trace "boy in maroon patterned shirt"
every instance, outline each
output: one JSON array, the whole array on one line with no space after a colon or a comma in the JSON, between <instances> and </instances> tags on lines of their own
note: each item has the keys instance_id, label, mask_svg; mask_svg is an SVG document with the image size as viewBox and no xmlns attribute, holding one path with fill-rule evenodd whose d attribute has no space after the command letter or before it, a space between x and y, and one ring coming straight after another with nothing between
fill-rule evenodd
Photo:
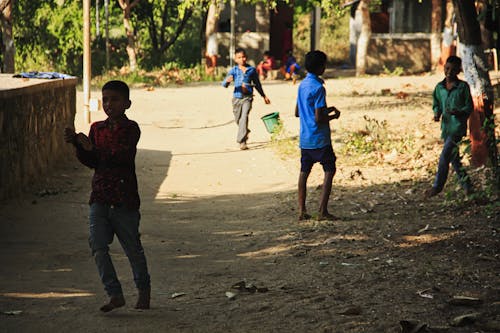
<instances>
[{"instance_id":1,"label":"boy in maroon patterned shirt","mask_svg":"<svg viewBox=\"0 0 500 333\"><path fill-rule=\"evenodd\" d=\"M102 98L104 111L108 117L106 120L92 123L88 137L82 133L76 134L73 129L66 128L64 133L65 141L75 146L77 157L81 163L95 170L92 182L92 190L90 198L90 209L89 224L90 230L89 243L94 256L101 280L110 299L108 303L99 308L104 312L108 312L125 304L122 289L109 254L109 245L116 235L130 262L136 286L139 292L135 309L149 309L150 303L150 278L143 248L140 240L139 227L140 215L139 210L140 202L135 171L135 164L136 146L140 136L140 130L137 123L127 118L125 111L130 107L129 90L127 84L121 81L109 81L102 88Z\"/></svg>"}]
</instances>

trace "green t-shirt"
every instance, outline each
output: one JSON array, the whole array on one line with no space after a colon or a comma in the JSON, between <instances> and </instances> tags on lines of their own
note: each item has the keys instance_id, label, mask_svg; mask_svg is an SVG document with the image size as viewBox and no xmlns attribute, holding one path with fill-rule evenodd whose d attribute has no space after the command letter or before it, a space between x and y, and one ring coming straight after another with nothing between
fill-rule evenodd
<instances>
[{"instance_id":1,"label":"green t-shirt","mask_svg":"<svg viewBox=\"0 0 500 333\"><path fill-rule=\"evenodd\" d=\"M446 79L438 83L433 93L433 111L435 116L442 117L441 126L441 136L444 140L448 137L461 138L466 135L467 127L467 120L473 110L473 104L469 86L465 81L458 80L449 91L446 88ZM452 115L448 112L456 109L458 115Z\"/></svg>"}]
</instances>

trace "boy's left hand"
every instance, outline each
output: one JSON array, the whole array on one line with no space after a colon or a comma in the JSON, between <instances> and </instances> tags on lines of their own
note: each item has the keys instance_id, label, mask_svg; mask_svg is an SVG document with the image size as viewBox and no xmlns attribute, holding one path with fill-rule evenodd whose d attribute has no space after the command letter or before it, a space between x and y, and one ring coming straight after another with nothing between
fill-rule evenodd
<instances>
[{"instance_id":1,"label":"boy's left hand","mask_svg":"<svg viewBox=\"0 0 500 333\"><path fill-rule=\"evenodd\" d=\"M270 104L271 103L270 99L266 96L263 97L265 104Z\"/></svg>"},{"instance_id":2,"label":"boy's left hand","mask_svg":"<svg viewBox=\"0 0 500 333\"><path fill-rule=\"evenodd\" d=\"M332 106L327 108L328 114L332 113L333 112L334 112L333 119L338 119L340 116L340 112L336 107Z\"/></svg>"},{"instance_id":3,"label":"boy's left hand","mask_svg":"<svg viewBox=\"0 0 500 333\"><path fill-rule=\"evenodd\" d=\"M92 144L89 139L86 135L82 133L78 133L77 135L76 133L76 141L84 150L88 151L92 151L93 147Z\"/></svg>"}]
</instances>

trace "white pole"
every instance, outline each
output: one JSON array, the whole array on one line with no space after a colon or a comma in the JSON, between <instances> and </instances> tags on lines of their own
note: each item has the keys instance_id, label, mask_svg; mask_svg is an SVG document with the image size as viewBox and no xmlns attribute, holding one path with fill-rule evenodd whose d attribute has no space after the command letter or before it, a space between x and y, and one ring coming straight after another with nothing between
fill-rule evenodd
<instances>
[{"instance_id":1,"label":"white pole","mask_svg":"<svg viewBox=\"0 0 500 333\"><path fill-rule=\"evenodd\" d=\"M234 66L233 65L233 60L235 49L235 20L236 15L235 10L236 4L236 0L231 0L230 5L230 52L229 56L230 62L230 67Z\"/></svg>"},{"instance_id":2,"label":"white pole","mask_svg":"<svg viewBox=\"0 0 500 333\"><path fill-rule=\"evenodd\" d=\"M89 109L90 91L91 66L90 47L90 0L83 0L83 53L83 102L84 120L90 123L91 121Z\"/></svg>"}]
</instances>

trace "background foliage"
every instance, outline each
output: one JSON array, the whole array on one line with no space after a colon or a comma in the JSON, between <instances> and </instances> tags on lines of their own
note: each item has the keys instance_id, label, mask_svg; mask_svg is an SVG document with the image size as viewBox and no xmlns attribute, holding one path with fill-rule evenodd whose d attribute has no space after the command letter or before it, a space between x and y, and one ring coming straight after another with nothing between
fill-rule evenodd
<instances>
[{"instance_id":1,"label":"background foliage","mask_svg":"<svg viewBox=\"0 0 500 333\"><path fill-rule=\"evenodd\" d=\"M207 79L202 73L201 62L206 10L209 0L141 0L138 6L133 9L131 19L137 40L138 63L141 70L166 72L175 69L191 69L185 79ZM17 0L13 8L14 22L14 34L16 49L16 71L54 71L82 76L83 31L82 0ZM339 1L327 1L323 4L319 1L296 0L294 4L295 15L294 34L296 53L300 61L309 48L310 20L310 11L313 5L323 5L321 48L328 54L331 63L339 63L348 57L348 16L338 8ZM104 32L105 18L103 0L100 0L99 16L100 34L96 30L96 2L92 1L91 15L92 53L92 74L106 76L106 72L123 74L123 69L129 64L125 47L127 42L123 25L122 11L117 1L111 0L109 4L110 60L110 68L106 69ZM181 32L177 35L179 27L183 24L182 17L189 14ZM270 1L270 7L277 1ZM134 81L140 78L134 77Z\"/></svg>"}]
</instances>

